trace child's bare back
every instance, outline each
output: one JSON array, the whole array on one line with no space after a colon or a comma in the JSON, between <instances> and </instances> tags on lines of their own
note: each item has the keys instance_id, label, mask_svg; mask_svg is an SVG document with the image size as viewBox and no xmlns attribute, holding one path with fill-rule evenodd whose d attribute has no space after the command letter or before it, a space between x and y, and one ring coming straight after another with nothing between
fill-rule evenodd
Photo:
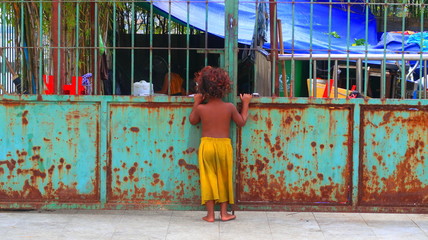
<instances>
[{"instance_id":1,"label":"child's bare back","mask_svg":"<svg viewBox=\"0 0 428 240\"><path fill-rule=\"evenodd\" d=\"M243 120L236 108L232 103L228 103L224 102L220 99L216 98L217 99L210 99L207 104L202 104L198 105L197 110L199 114L201 120L202 126L202 137L226 138L230 137L230 122L232 119L239 125L237 126L242 126Z\"/></svg>"}]
</instances>

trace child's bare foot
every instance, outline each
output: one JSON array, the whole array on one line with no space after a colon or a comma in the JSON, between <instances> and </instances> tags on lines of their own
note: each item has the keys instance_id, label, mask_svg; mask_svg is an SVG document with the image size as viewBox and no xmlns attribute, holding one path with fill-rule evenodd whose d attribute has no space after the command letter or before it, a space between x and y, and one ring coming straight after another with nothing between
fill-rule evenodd
<instances>
[{"instance_id":1,"label":"child's bare foot","mask_svg":"<svg viewBox=\"0 0 428 240\"><path fill-rule=\"evenodd\" d=\"M212 217L206 216L201 219L208 222L214 222L215 218L214 220L214 217Z\"/></svg>"},{"instance_id":2,"label":"child's bare foot","mask_svg":"<svg viewBox=\"0 0 428 240\"><path fill-rule=\"evenodd\" d=\"M221 220L224 221L228 221L236 219L236 216L231 214L225 213L227 214L221 215Z\"/></svg>"}]
</instances>

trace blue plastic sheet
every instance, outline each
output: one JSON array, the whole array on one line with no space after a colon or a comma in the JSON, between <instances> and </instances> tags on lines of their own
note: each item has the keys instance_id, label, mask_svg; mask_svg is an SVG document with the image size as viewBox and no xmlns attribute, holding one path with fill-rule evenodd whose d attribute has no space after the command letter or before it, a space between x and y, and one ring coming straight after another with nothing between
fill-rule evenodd
<instances>
[{"instance_id":1,"label":"blue plastic sheet","mask_svg":"<svg viewBox=\"0 0 428 240\"><path fill-rule=\"evenodd\" d=\"M417 44L422 51L424 52L428 52L428 34L427 32L419 33L421 32L413 34L408 37L407 44ZM422 47L421 45L422 43Z\"/></svg>"},{"instance_id":2,"label":"blue plastic sheet","mask_svg":"<svg viewBox=\"0 0 428 240\"><path fill-rule=\"evenodd\" d=\"M352 52L354 48L352 45L356 39L367 39L367 43L371 45L377 45L376 22L374 16L368 12L368 21L366 25L366 18L365 5L353 4L350 5L350 12L348 9L348 4L338 0L332 0L333 4L325 4L330 1L320 0L311 2L307 0L301 0L292 4L291 0L277 1L277 14L282 23L282 27L284 46L285 52L304 53L308 53L309 49L313 49L312 53L327 53L329 48L332 53L345 53L348 49ZM225 6L223 2L189 0L189 5L183 1L153 1L155 7L168 14L169 10L173 17L185 23L187 22L187 14L189 6L189 24L196 28L213 34L217 36L224 37L224 12ZM255 2L247 2L243 1L239 3L239 12L238 41L243 44L250 45L254 34L256 14L256 6ZM270 39L268 37L264 47L270 49ZM352 0L353 3L358 2L365 3L361 0ZM348 31L348 11L350 25ZM331 23L329 20L329 15L331 15ZM208 16L207 21L205 21L207 14ZM368 35L366 37L366 27ZM294 38L292 34L294 28ZM270 36L268 31L266 36Z\"/></svg>"},{"instance_id":3,"label":"blue plastic sheet","mask_svg":"<svg viewBox=\"0 0 428 240\"><path fill-rule=\"evenodd\" d=\"M385 49L389 52L397 53L406 52L416 53L420 51L419 42L420 44L420 38L417 43L414 40L410 42L408 41L411 35L405 35L401 33L388 32L383 34L382 35L380 40L376 45L372 46L372 49Z\"/></svg>"}]
</instances>

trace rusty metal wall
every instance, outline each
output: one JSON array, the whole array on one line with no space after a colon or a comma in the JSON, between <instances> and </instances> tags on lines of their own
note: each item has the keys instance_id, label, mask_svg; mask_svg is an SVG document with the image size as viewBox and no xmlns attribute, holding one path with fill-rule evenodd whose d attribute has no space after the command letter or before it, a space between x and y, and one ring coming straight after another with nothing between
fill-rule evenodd
<instances>
[{"instance_id":1,"label":"rusty metal wall","mask_svg":"<svg viewBox=\"0 0 428 240\"><path fill-rule=\"evenodd\" d=\"M188 119L193 99L184 97L74 96L46 96L39 100L37 96L0 96L0 208L35 208L58 209L62 208L109 209L137 208L178 209L203 209L200 203L197 157L200 133L200 127L190 125ZM237 155L235 171L237 210L351 211L388 212L427 212L428 181L427 168L428 149L426 145L428 141L428 104L427 100L413 101L394 101L353 99L349 100L258 98L250 105L249 120L245 127L236 129L232 134Z\"/></svg>"},{"instance_id":2,"label":"rusty metal wall","mask_svg":"<svg viewBox=\"0 0 428 240\"><path fill-rule=\"evenodd\" d=\"M108 164L107 191L107 199L109 203L123 203L130 202L144 204L190 204L199 205L199 170L197 164L197 152L199 136L199 128L190 127L188 122L189 104L179 104L173 105L162 103L111 103L109 107L108 148L109 153Z\"/></svg>"},{"instance_id":3,"label":"rusty metal wall","mask_svg":"<svg viewBox=\"0 0 428 240\"><path fill-rule=\"evenodd\" d=\"M405 206L428 206L428 130L428 106L402 106L363 106L361 117L362 121L361 138L360 188L361 190L360 201L362 205L374 206L378 205Z\"/></svg>"},{"instance_id":4,"label":"rusty metal wall","mask_svg":"<svg viewBox=\"0 0 428 240\"><path fill-rule=\"evenodd\" d=\"M243 203L288 204L350 204L350 193L352 166L352 128L353 124L352 111L352 106L346 105L297 105L266 104L257 105L252 108L249 126L241 130L240 138L238 170L238 201Z\"/></svg>"},{"instance_id":5,"label":"rusty metal wall","mask_svg":"<svg viewBox=\"0 0 428 240\"><path fill-rule=\"evenodd\" d=\"M0 101L0 114L1 118L0 131L0 201L13 203L18 202L97 202L99 198L99 188L100 184L99 171L99 140L101 132L99 126L99 104L90 102L64 102Z\"/></svg>"}]
</instances>

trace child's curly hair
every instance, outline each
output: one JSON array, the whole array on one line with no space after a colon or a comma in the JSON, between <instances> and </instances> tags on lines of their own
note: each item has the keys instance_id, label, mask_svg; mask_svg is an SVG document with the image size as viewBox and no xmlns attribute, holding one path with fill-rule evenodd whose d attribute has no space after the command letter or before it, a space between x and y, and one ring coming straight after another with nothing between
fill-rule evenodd
<instances>
[{"instance_id":1,"label":"child's curly hair","mask_svg":"<svg viewBox=\"0 0 428 240\"><path fill-rule=\"evenodd\" d=\"M206 98L221 98L231 91L231 83L230 78L226 71L220 68L210 67L212 66L206 66L199 72L195 74L195 80L197 84L197 92L202 94Z\"/></svg>"}]
</instances>

